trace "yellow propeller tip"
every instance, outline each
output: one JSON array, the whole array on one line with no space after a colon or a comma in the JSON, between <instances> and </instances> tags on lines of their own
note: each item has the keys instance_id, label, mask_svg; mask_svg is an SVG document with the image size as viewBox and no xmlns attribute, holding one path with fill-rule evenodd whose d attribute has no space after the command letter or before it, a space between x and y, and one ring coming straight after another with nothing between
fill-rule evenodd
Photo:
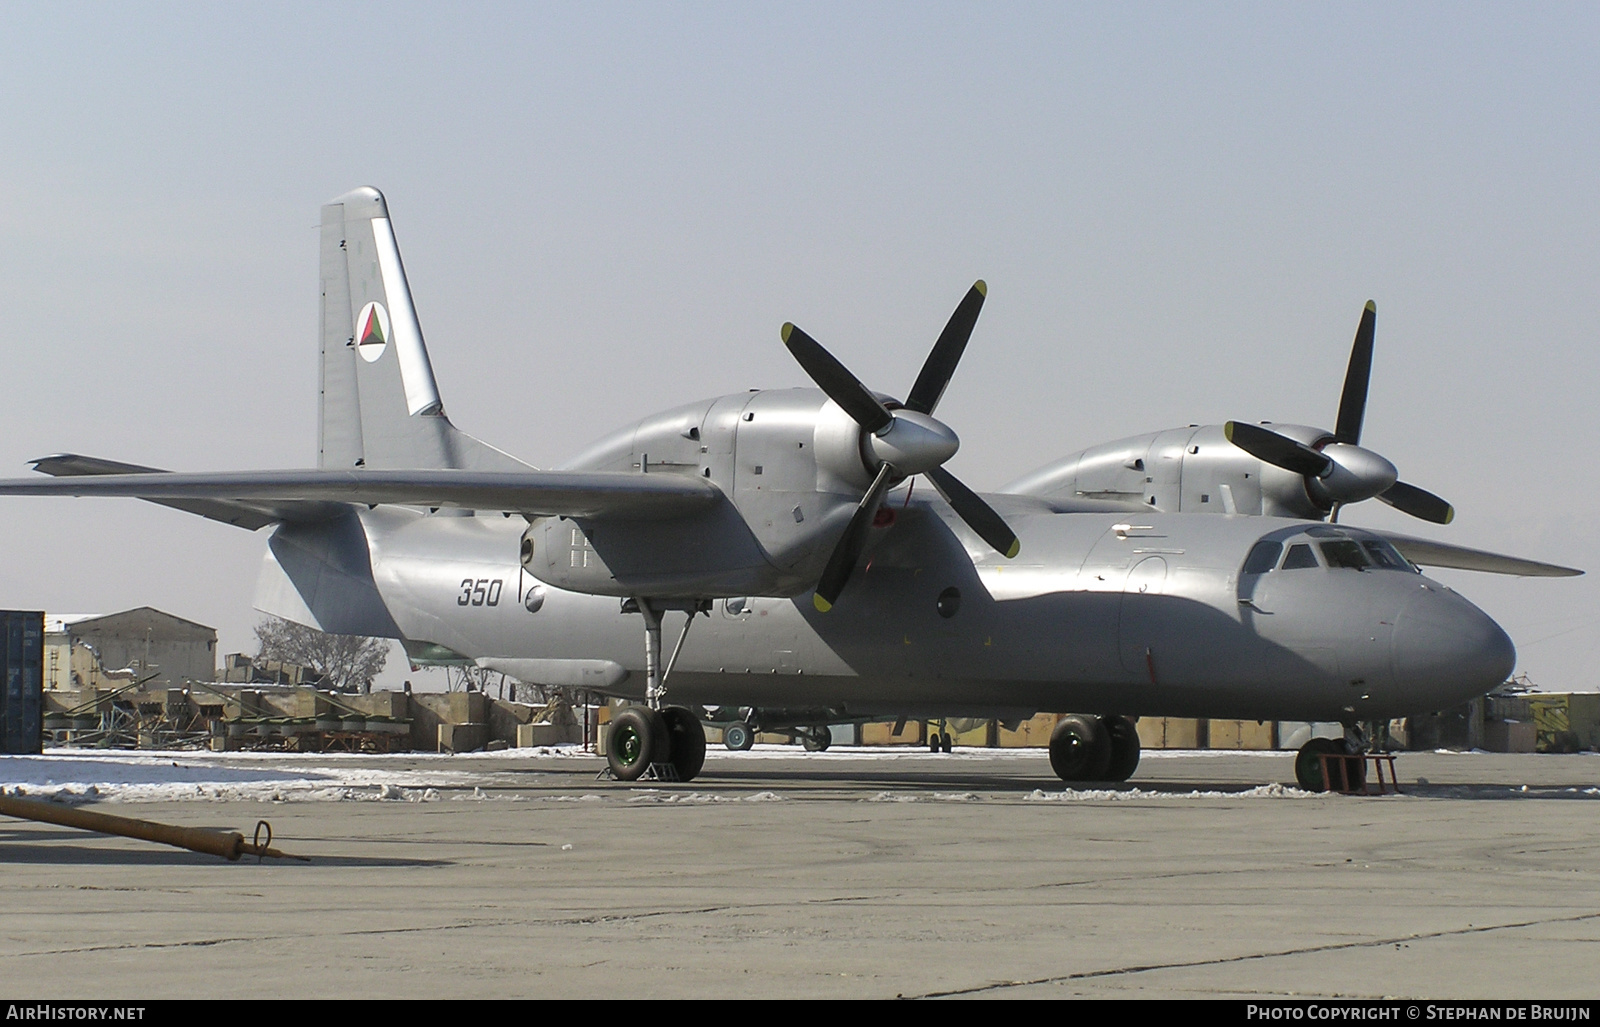
<instances>
[{"instance_id":1,"label":"yellow propeller tip","mask_svg":"<svg viewBox=\"0 0 1600 1027\"><path fill-rule=\"evenodd\" d=\"M980 279L974 283L973 288L982 296L986 297L987 293L987 286L984 280Z\"/></svg>"},{"instance_id":2,"label":"yellow propeller tip","mask_svg":"<svg viewBox=\"0 0 1600 1027\"><path fill-rule=\"evenodd\" d=\"M1446 514L1443 523L1448 525L1453 521L1455 514L1453 507L1447 507Z\"/></svg>"},{"instance_id":3,"label":"yellow propeller tip","mask_svg":"<svg viewBox=\"0 0 1600 1027\"><path fill-rule=\"evenodd\" d=\"M786 322L782 326L780 334L783 342L787 343L795 326L792 323Z\"/></svg>"},{"instance_id":4,"label":"yellow propeller tip","mask_svg":"<svg viewBox=\"0 0 1600 1027\"><path fill-rule=\"evenodd\" d=\"M1365 305L1365 310L1369 313L1375 313L1376 309L1375 302L1369 299Z\"/></svg>"},{"instance_id":5,"label":"yellow propeller tip","mask_svg":"<svg viewBox=\"0 0 1600 1027\"><path fill-rule=\"evenodd\" d=\"M1013 559L1020 553L1020 540L1014 540L1011 546L1005 554L1006 558Z\"/></svg>"},{"instance_id":6,"label":"yellow propeller tip","mask_svg":"<svg viewBox=\"0 0 1600 1027\"><path fill-rule=\"evenodd\" d=\"M830 611L833 605L818 594L814 594L813 600L815 608L820 612L825 613Z\"/></svg>"},{"instance_id":7,"label":"yellow propeller tip","mask_svg":"<svg viewBox=\"0 0 1600 1027\"><path fill-rule=\"evenodd\" d=\"M1223 428L1225 437L1229 442L1233 442L1234 430L1234 422L1229 421L1225 423Z\"/></svg>"}]
</instances>

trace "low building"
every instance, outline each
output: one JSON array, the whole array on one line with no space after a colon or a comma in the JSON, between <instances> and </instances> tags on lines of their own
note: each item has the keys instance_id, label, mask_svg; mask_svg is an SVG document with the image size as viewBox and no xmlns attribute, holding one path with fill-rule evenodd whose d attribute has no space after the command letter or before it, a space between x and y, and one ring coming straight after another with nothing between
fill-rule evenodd
<instances>
[{"instance_id":1,"label":"low building","mask_svg":"<svg viewBox=\"0 0 1600 1027\"><path fill-rule=\"evenodd\" d=\"M217 636L214 629L146 606L124 612L102 615L45 615L45 685L46 689L77 690L120 687L136 680L149 679L148 688L182 687L186 681L215 681Z\"/></svg>"}]
</instances>

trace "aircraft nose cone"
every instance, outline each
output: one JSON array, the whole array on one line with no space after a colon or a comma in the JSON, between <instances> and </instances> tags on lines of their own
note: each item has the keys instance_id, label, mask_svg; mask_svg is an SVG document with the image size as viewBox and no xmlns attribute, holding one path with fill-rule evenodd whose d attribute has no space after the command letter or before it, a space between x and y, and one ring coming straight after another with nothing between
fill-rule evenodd
<instances>
[{"instance_id":1,"label":"aircraft nose cone","mask_svg":"<svg viewBox=\"0 0 1600 1027\"><path fill-rule=\"evenodd\" d=\"M1515 649L1509 637L1499 625L1465 599L1432 583L1420 588L1398 615L1392 638L1392 661L1396 682L1404 694L1417 700L1416 712L1441 709L1480 696L1506 680L1515 666Z\"/></svg>"}]
</instances>

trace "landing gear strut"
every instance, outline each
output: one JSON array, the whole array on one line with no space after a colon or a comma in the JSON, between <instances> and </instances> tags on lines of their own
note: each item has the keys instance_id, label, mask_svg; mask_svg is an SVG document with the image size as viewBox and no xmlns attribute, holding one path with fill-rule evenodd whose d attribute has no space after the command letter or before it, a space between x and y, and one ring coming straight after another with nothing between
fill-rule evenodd
<instances>
[{"instance_id":1,"label":"landing gear strut","mask_svg":"<svg viewBox=\"0 0 1600 1027\"><path fill-rule=\"evenodd\" d=\"M689 781L703 769L706 745L704 730L698 718L685 707L665 705L666 679L678 657L697 612L709 612L709 603L664 604L646 599L625 600L622 609L624 613L639 612L645 621L646 663L645 707L627 706L613 718L607 734L607 760L612 773L619 781L634 781L651 772L659 780ZM686 611L686 623L665 669L661 667L661 620L664 610L677 608Z\"/></svg>"},{"instance_id":2,"label":"landing gear strut","mask_svg":"<svg viewBox=\"0 0 1600 1027\"><path fill-rule=\"evenodd\" d=\"M1132 775L1139 763L1140 745L1135 725L1129 718L1074 715L1061 718L1052 734L1049 747L1051 766L1063 781L1123 781Z\"/></svg>"}]
</instances>

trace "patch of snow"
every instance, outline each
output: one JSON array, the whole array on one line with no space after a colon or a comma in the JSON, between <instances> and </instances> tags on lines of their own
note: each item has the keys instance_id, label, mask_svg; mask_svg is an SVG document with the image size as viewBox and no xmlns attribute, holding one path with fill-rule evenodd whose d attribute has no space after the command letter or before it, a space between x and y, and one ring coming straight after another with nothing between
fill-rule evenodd
<instances>
[{"instance_id":1,"label":"patch of snow","mask_svg":"<svg viewBox=\"0 0 1600 1027\"><path fill-rule=\"evenodd\" d=\"M1245 798L1276 798L1295 799L1324 798L1333 793L1315 793L1277 783L1236 791L1209 790L1205 791L1173 792L1137 788L1121 789L1067 789L1061 792L1047 792L1037 789L1025 796L1026 801L1123 801L1157 799L1222 799Z\"/></svg>"}]
</instances>

